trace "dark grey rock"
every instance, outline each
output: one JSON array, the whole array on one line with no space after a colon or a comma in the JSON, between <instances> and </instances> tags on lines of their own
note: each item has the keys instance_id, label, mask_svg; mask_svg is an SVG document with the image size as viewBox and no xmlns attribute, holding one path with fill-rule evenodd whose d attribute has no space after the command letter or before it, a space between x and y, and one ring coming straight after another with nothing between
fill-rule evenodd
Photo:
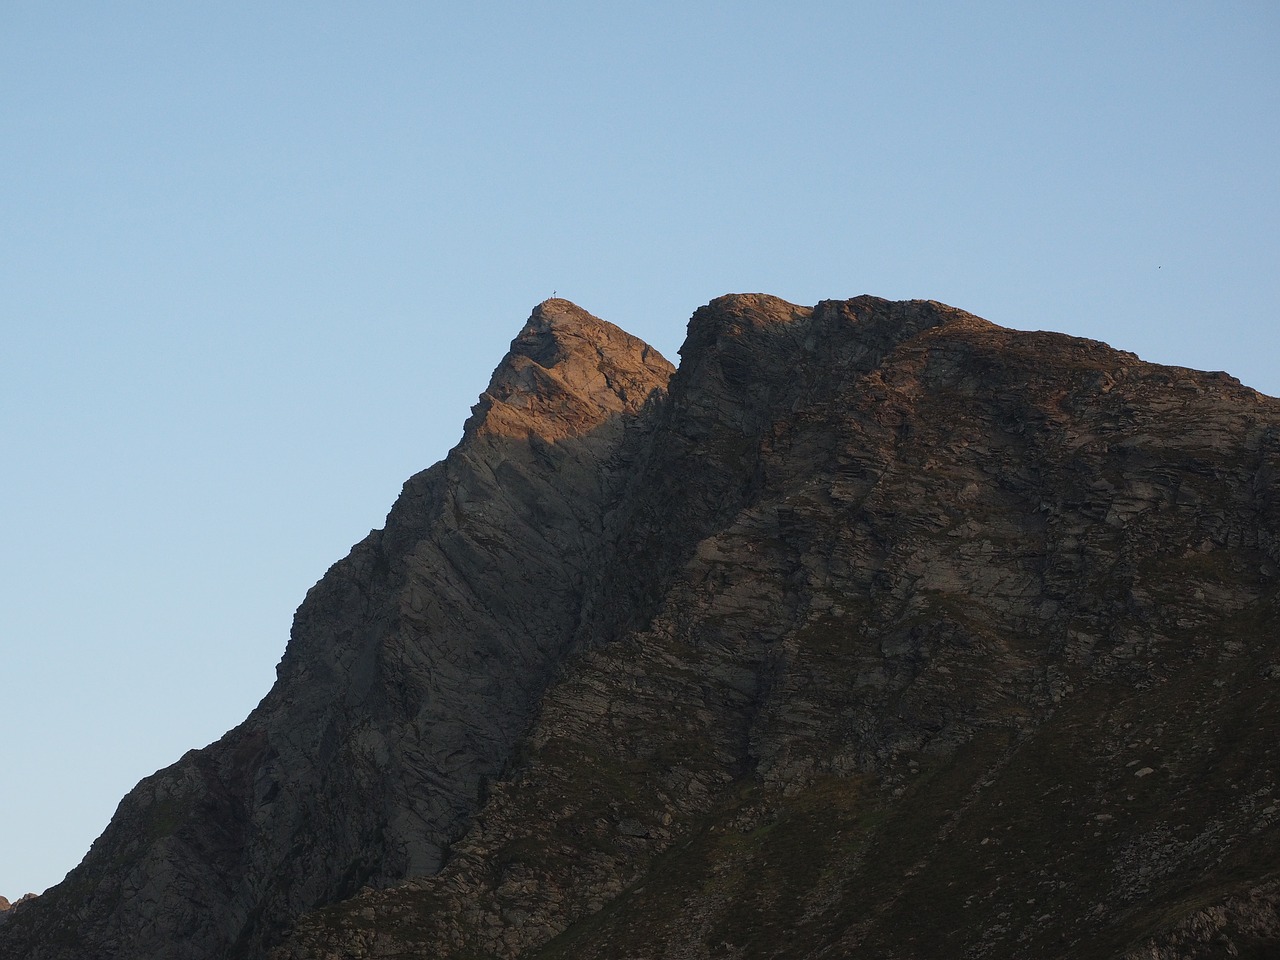
<instances>
[{"instance_id":1,"label":"dark grey rock","mask_svg":"<svg viewBox=\"0 0 1280 960\"><path fill-rule=\"evenodd\" d=\"M1265 956L1277 937L1274 864L1280 861L1280 705L1271 679L1280 619L1280 404L1224 376L1156 366L1092 341L1002 329L944 304L859 298L804 308L759 294L723 297L694 314L677 374L642 344L560 300L542 305L513 345L448 459L408 481L387 522L330 571L302 603L276 686L242 728L140 784L69 880L4 926L1 957L562 957L1163 957L1226 950Z\"/></svg>"},{"instance_id":2,"label":"dark grey rock","mask_svg":"<svg viewBox=\"0 0 1280 960\"><path fill-rule=\"evenodd\" d=\"M314 586L298 610L276 685L248 719L219 742L142 781L126 798L85 860L0 942L5 958L257 957L301 912L372 887L435 873L531 721L537 703L576 639L583 583L600 562L603 515L619 484L610 462L631 420L666 384L673 369L655 350L565 301L553 299L536 308L468 420L462 440L443 462L408 480L382 531L374 531Z\"/></svg>"}]
</instances>

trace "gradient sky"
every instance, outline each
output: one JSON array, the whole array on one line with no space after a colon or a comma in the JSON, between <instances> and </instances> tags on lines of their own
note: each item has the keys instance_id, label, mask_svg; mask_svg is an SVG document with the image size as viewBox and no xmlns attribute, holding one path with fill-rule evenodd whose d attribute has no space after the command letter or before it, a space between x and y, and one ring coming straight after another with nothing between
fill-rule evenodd
<instances>
[{"instance_id":1,"label":"gradient sky","mask_svg":"<svg viewBox=\"0 0 1280 960\"><path fill-rule=\"evenodd\" d=\"M134 782L235 726L270 688L295 606L326 568L382 520L405 478L441 458L530 309L554 291L645 339L675 360L689 313L723 292L766 291L803 304L861 294L942 300L1008 326L1091 336L1158 362L1229 371L1263 392L1280 395L1280 6L1266 2L892 3L174 3L0 2L0 513L5 547L0 574L0 893L12 898L53 884L76 864Z\"/></svg>"}]
</instances>

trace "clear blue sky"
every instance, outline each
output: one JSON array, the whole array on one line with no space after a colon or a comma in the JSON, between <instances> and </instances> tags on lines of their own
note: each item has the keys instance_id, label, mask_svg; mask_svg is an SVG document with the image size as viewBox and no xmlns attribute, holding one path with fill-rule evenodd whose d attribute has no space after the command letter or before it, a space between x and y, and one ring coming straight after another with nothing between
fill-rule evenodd
<instances>
[{"instance_id":1,"label":"clear blue sky","mask_svg":"<svg viewBox=\"0 0 1280 960\"><path fill-rule=\"evenodd\" d=\"M1053 329L1104 340L1153 360L1231 372L1266 393L1280 393L1280 8L1273 2L931 3L171 3L9 2L0 5L0 513L5 547L0 574L0 893L12 897L53 884L78 861L134 782L235 725L267 690L304 591L384 517L405 478L442 457L530 308L555 290L675 356L691 311L726 291L766 291L802 303L861 294L943 300L1012 327Z\"/></svg>"}]
</instances>

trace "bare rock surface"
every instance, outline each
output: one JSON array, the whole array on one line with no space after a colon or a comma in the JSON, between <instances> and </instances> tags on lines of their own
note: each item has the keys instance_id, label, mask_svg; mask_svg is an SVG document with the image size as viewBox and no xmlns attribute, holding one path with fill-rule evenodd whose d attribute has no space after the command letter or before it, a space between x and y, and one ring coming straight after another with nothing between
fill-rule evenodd
<instances>
[{"instance_id":1,"label":"bare rock surface","mask_svg":"<svg viewBox=\"0 0 1280 960\"><path fill-rule=\"evenodd\" d=\"M543 304L517 339L448 459L410 481L387 521L308 594L272 693L240 729L138 786L79 869L0 933L0 957L536 958L1164 958L1274 955L1280 948L1280 637L1280 404L1223 375L1153 365L1090 340L1006 330L943 304L859 298L801 307L764 295L733 295L695 312L676 373L642 344L560 300Z\"/></svg>"},{"instance_id":2,"label":"bare rock surface","mask_svg":"<svg viewBox=\"0 0 1280 960\"><path fill-rule=\"evenodd\" d=\"M602 515L618 482L610 461L631 420L668 381L672 367L651 348L564 300L551 300L534 311L466 424L463 439L446 460L409 480L382 530L372 533L312 589L298 611L275 687L248 719L218 742L145 780L123 800L111 824L79 867L42 899L41 908L8 925L0 952L6 958L257 957L300 912L360 890L438 871L446 850L503 766L577 634L582 583L600 561Z\"/></svg>"},{"instance_id":3,"label":"bare rock surface","mask_svg":"<svg viewBox=\"0 0 1280 960\"><path fill-rule=\"evenodd\" d=\"M0 896L0 924L4 923L12 914L15 909L21 908L25 909L31 902L37 899L37 895L30 892L18 898L16 901L10 902L5 896Z\"/></svg>"}]
</instances>

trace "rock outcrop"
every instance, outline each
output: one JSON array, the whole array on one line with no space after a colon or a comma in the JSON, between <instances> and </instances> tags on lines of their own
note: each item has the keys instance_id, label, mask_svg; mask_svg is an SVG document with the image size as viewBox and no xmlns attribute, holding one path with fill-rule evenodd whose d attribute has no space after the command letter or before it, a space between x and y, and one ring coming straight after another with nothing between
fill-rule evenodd
<instances>
[{"instance_id":1,"label":"rock outcrop","mask_svg":"<svg viewBox=\"0 0 1280 960\"><path fill-rule=\"evenodd\" d=\"M373 532L311 590L298 611L275 687L247 720L217 743L146 779L123 800L109 827L79 867L44 897L40 909L8 926L0 951L5 958L258 957L300 913L360 890L438 871L448 847L504 767L548 684L576 644L583 582L601 563L603 515L623 477L612 472L612 456L635 417L672 374L668 362L641 342L561 299L541 304L512 345L448 458L408 481L381 531Z\"/></svg>"},{"instance_id":2,"label":"rock outcrop","mask_svg":"<svg viewBox=\"0 0 1280 960\"><path fill-rule=\"evenodd\" d=\"M1257 955L1280 947L1280 700L1280 404L1223 375L1152 365L1091 340L1006 330L942 304L860 298L803 308L763 295L725 296L694 314L678 372L637 341L560 300L535 310L448 459L409 481L386 524L331 570L301 606L276 686L244 726L139 785L80 867L0 933L0 957L360 957L1129 957Z\"/></svg>"},{"instance_id":3,"label":"rock outcrop","mask_svg":"<svg viewBox=\"0 0 1280 960\"><path fill-rule=\"evenodd\" d=\"M0 923L2 923L10 917L15 909L20 908L24 908L33 901L37 899L37 895L30 892L18 898L16 901L10 902L5 896L0 896Z\"/></svg>"}]
</instances>

